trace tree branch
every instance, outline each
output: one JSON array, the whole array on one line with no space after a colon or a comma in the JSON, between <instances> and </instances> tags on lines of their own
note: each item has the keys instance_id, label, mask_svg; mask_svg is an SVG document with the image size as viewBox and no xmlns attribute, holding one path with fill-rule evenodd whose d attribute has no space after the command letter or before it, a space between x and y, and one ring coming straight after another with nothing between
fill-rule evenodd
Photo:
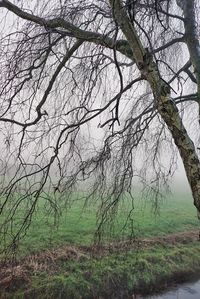
<instances>
[{"instance_id":1,"label":"tree branch","mask_svg":"<svg viewBox=\"0 0 200 299\"><path fill-rule=\"evenodd\" d=\"M0 7L5 8L12 12L19 17L28 21L30 21L40 25L46 28L56 29L62 28L67 31L62 30L60 34L77 38L78 39L94 43L112 49L115 47L117 51L124 55L133 60L133 56L132 51L129 46L126 40L120 40L116 41L113 39L105 35L91 31L83 30L62 18L56 18L49 20L45 19L29 13L25 12L18 7L7 0L0 0Z\"/></svg>"},{"instance_id":2,"label":"tree branch","mask_svg":"<svg viewBox=\"0 0 200 299\"><path fill-rule=\"evenodd\" d=\"M47 114L47 111L41 112L42 105L43 106L46 101L49 94L52 88L54 83L60 72L65 65L66 63L74 53L81 45L83 42L82 40L78 40L66 54L62 60L59 64L54 73L50 81L49 82L47 89L46 89L42 98L36 108L37 116L34 120L28 123L24 123L17 121L13 119L4 118L0 118L0 121L8 122L11 123L24 127L24 128L29 127L36 124L41 118L42 116Z\"/></svg>"}]
</instances>

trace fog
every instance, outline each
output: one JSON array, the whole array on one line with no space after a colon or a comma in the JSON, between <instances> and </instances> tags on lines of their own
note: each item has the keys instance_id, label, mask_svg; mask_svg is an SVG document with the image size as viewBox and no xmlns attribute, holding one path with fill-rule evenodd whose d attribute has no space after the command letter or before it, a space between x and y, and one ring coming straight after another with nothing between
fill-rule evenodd
<instances>
[{"instance_id":1,"label":"fog","mask_svg":"<svg viewBox=\"0 0 200 299\"><path fill-rule=\"evenodd\" d=\"M46 131L54 126L61 130L62 126L74 121L75 114L71 117L65 118L61 126L58 125L58 119L53 119L54 115L60 110L58 116L62 116L67 114L69 109L72 109L78 105L78 97L71 95L71 87L64 91L59 92L65 88L63 82L60 77L57 88L55 88L43 108L48 114L48 124L44 121L38 129L38 131L34 128L29 130L29 135L21 153L24 164L27 164L26 171L31 168L35 158L37 155L36 168L40 162L46 164L53 154L57 137L58 135L57 131L52 129L51 133L47 137L43 138L41 144L37 141L42 130ZM109 111L97 117L81 127L78 137L77 147L82 150L82 159L84 160L96 152L99 152L103 145L103 141L111 132L108 126L100 127L107 121L113 108L112 105ZM1 128L0 134L2 157L2 164L7 160L10 175L14 174L14 169L18 168L17 161L17 153L21 141L22 131L20 127L4 124ZM101 97L97 96L95 101L91 105L91 107L98 108L119 90L119 81L116 80L117 72L111 67L110 72L103 81L102 85L107 93L104 92L102 87L98 88L101 90ZM185 105L180 105L180 113L183 117L185 126L186 126L191 137L194 141L197 147L199 142L196 130L198 126L198 119L197 110L195 105L190 105L190 108ZM174 175L170 180L171 188L176 192L190 192L182 161L177 153L178 158L177 167L174 161L173 171L177 168ZM30 107L23 107L18 110L6 115L15 118L19 121L29 121L35 118L35 106L39 101L48 82L47 78L37 91L34 105ZM131 111L131 103L130 99L134 99L139 95L148 91L147 85L141 85L131 93L127 94L127 98L122 102L119 109L121 125L116 125L116 130L120 130L125 122L125 116ZM18 28L19 19L11 13L1 12L2 22L6 21L2 31L2 36ZM151 145L148 139L149 150L146 150L144 146L138 149L135 155L134 167L139 168L143 168L142 164L151 154ZM160 159L165 167L173 160L174 148L170 148L170 144L165 150L165 140L163 140L163 145L160 151ZM21 1L15 1L19 6L26 7L27 11L33 10L38 13L43 4L36 1L27 2ZM176 63L181 66L189 59L188 51L184 45L181 45L180 54L175 52ZM124 71L124 81L130 82L130 77L138 73L133 66L130 71ZM187 94L194 89L194 84L190 82L185 84L182 88L182 93ZM60 159L67 160L66 153L70 145L66 145L60 152ZM28 84L24 92L19 94L19 99L28 97L30 89ZM58 172L58 166L52 165L50 172L52 178L57 177L54 172ZM160 126L158 118L151 127L153 136L155 128ZM64 97L69 97L70 101L65 108L62 102ZM53 2L50 0L46 7L46 11L42 9L42 15L45 15L49 5L50 9ZM150 176L153 171L151 163L147 166L149 167L146 177ZM70 162L66 168L69 170L74 167ZM9 141L10 147L9 158L7 152L7 147ZM44 156L40 158L40 152L45 151ZM138 104L136 113L141 110ZM63 44L58 53L63 51ZM147 94L146 100L151 102ZM56 58L52 58L52 62ZM173 56L170 60L173 61Z\"/></svg>"}]
</instances>

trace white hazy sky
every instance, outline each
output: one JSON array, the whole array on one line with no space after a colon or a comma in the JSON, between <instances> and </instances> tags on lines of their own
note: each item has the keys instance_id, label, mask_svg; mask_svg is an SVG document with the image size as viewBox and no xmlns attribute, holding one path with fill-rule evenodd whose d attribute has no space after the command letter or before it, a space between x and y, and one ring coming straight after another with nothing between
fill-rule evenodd
<instances>
[{"instance_id":1,"label":"white hazy sky","mask_svg":"<svg viewBox=\"0 0 200 299\"><path fill-rule=\"evenodd\" d=\"M189 186L187 180L183 166L183 165L181 160L179 156L178 163L178 169L172 181L173 189L178 189L179 192L179 190L182 192L190 192ZM97 139L101 139L102 134L103 136L101 129L99 128L97 128L99 120L96 120L92 125L92 135L94 135ZM190 127L190 132L194 132L192 134L194 133L194 136L191 136L192 138L195 136L195 128L193 131L193 126L196 127L196 120L194 125L191 119L194 119L195 118L192 111L190 111L188 120L186 119L187 126ZM5 14L6 10L1 10L0 13L0 18L4 18L2 17L6 15ZM12 24L13 20L13 15L11 14L9 14L8 20L10 20L10 24ZM183 60L183 62L187 60L187 51L186 49L185 53L182 58ZM34 6L35 1L31 1L30 4L31 2ZM12 2L17 4L17 1L14 1ZM20 0L19 3L21 2L22 3ZM28 0L27 4L29 2Z\"/></svg>"}]
</instances>

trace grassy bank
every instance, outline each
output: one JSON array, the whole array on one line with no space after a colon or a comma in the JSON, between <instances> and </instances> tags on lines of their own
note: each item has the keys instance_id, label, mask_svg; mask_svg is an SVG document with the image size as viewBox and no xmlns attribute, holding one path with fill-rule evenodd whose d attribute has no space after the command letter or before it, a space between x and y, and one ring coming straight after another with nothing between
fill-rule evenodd
<instances>
[{"instance_id":1,"label":"grassy bank","mask_svg":"<svg viewBox=\"0 0 200 299\"><path fill-rule=\"evenodd\" d=\"M195 242L189 244L179 244L168 246L155 246L140 250L131 250L124 252L113 253L100 258L81 255L77 258L67 260L62 256L58 257L54 266L49 263L45 270L35 268L35 270L28 273L21 269L21 277L14 281L9 293L2 293L1 298L22 298L53 299L57 298L70 299L111 298L130 298L134 294L146 294L165 287L171 281L189 278L191 274L200 271L200 256L199 243Z\"/></svg>"},{"instance_id":2,"label":"grassy bank","mask_svg":"<svg viewBox=\"0 0 200 299\"><path fill-rule=\"evenodd\" d=\"M97 206L88 207L83 211L83 202L79 201L69 211L64 211L59 220L59 226L55 229L53 216L44 213L43 209L38 209L29 231L21 243L19 249L20 257L13 269L8 265L2 267L0 273L0 298L33 298L50 299L59 298L63 299L118 298L131 298L132 294L145 294L164 287L172 280L188 279L190 275L200 271L200 248L196 233L195 238L189 240L182 235L179 240L172 238L166 239L161 237L173 233L195 230L199 228L195 209L192 205L192 199L187 196L179 195L170 197L161 203L159 213L154 213L150 202L136 200L132 218L134 226L134 232L136 239L143 240L145 237L145 242L136 242L129 246L122 242L118 248L112 251L109 247L106 251L93 252L90 247L95 230L95 216ZM127 212L130 208L129 202L125 202L117 216L115 229L111 241L118 245L118 240L125 239L131 234L128 225L125 230L121 230L126 220ZM147 240L154 240L153 244ZM57 248L54 252L51 248ZM34 257L29 255L34 253Z\"/></svg>"}]
</instances>

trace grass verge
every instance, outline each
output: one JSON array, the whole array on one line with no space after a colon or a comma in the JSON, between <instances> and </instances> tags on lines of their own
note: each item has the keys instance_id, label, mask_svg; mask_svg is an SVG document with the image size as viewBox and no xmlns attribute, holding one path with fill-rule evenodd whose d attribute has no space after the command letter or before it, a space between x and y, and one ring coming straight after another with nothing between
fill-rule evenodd
<instances>
[{"instance_id":1,"label":"grass verge","mask_svg":"<svg viewBox=\"0 0 200 299\"><path fill-rule=\"evenodd\" d=\"M123 202L116 217L115 225L110 233L108 229L108 240L114 239L117 240L126 238L133 234L137 237L148 238L152 236L161 236L176 232L193 230L199 228L199 222L196 216L196 210L192 203L191 195L183 194L175 194L160 202L159 209L155 215L153 208L152 202L147 200L140 200L136 198L134 204L135 207L128 222L126 223L127 217L131 208L131 204L128 199ZM83 210L84 201L74 199L74 203L70 209L63 209L62 214L59 219L58 226L55 225L54 216L49 211L45 211L45 207L40 203L34 216L30 227L26 234L20 242L18 252L22 256L43 250L50 249L64 244L79 245L90 245L93 241L94 235L96 228L96 214L98 207L98 198L95 203L90 205ZM24 217L19 213L16 217L16 227L20 219Z\"/></svg>"},{"instance_id":2,"label":"grass verge","mask_svg":"<svg viewBox=\"0 0 200 299\"><path fill-rule=\"evenodd\" d=\"M200 253L199 242L194 241L197 237L189 239L179 235L181 231L197 231L199 224L195 216L196 212L189 197L179 195L162 202L159 215L155 216L152 211L152 206L150 202L142 203L136 200L132 218L134 222L135 234L136 238L149 239L132 246L117 245L115 251L108 249L101 254L91 254L89 247L95 231L95 220L96 206L89 207L83 212L83 204L80 200L68 211L62 215L59 221L59 227L55 229L53 215L46 217L42 208L38 207L37 213L27 234L20 244L19 253L20 259L17 264L13 266L0 264L0 299L7 299L16 298L21 299L31 298L44 299L64 298L69 299L128 298L137 293L146 294L165 287L169 282L186 278L190 275L200 272ZM122 235L125 240L130 234L128 227L122 233L121 228L126 220L127 212L131 209L127 201L117 216L115 235L113 239L118 245ZM169 233L178 233L179 238L166 238ZM165 236L164 242L159 240L159 236Z\"/></svg>"},{"instance_id":3,"label":"grass verge","mask_svg":"<svg viewBox=\"0 0 200 299\"><path fill-rule=\"evenodd\" d=\"M161 245L145 246L134 246L134 249L122 250L122 249L100 257L98 255L92 256L88 253L74 252L71 248L71 257L67 256L60 252L55 259L44 257L43 262L35 261L24 266L22 264L17 266L15 270L18 274L1 284L2 293L0 298L4 299L17 298L24 299L28 298L47 299L61 298L66 299L125 298L132 298L133 294L148 294L166 287L170 282L183 280L200 271L200 254L199 242L195 241L187 244L181 243L167 245L166 242Z\"/></svg>"}]
</instances>

